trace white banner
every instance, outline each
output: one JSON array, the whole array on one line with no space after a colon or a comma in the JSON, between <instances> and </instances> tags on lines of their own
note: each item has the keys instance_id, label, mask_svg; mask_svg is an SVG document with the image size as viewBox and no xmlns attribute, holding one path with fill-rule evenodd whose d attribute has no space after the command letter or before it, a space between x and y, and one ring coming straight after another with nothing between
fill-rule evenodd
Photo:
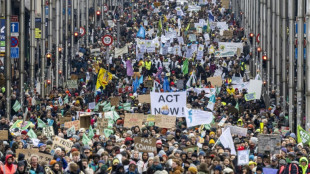
<instances>
[{"instance_id":1,"label":"white banner","mask_svg":"<svg viewBox=\"0 0 310 174\"><path fill-rule=\"evenodd\" d=\"M122 56L123 54L127 54L128 52L128 46L127 45L122 48L115 48L115 56L113 57L117 58L118 56Z\"/></svg>"},{"instance_id":2,"label":"white banner","mask_svg":"<svg viewBox=\"0 0 310 174\"><path fill-rule=\"evenodd\" d=\"M212 122L213 118L213 113L211 112L204 111L196 109L190 109L186 108L186 114L185 112L186 118L187 127L191 127L204 124L210 124Z\"/></svg>"},{"instance_id":3,"label":"white banner","mask_svg":"<svg viewBox=\"0 0 310 174\"><path fill-rule=\"evenodd\" d=\"M231 131L231 134L234 134L246 137L247 133L247 128L244 128L236 126L229 125L225 125L224 130L225 130L229 127Z\"/></svg>"},{"instance_id":4,"label":"white banner","mask_svg":"<svg viewBox=\"0 0 310 174\"><path fill-rule=\"evenodd\" d=\"M159 93L151 92L151 114L154 115L158 115L162 114L163 115L167 115L181 117L185 117L186 97L186 92L175 92L163 93Z\"/></svg>"},{"instance_id":5,"label":"white banner","mask_svg":"<svg viewBox=\"0 0 310 174\"><path fill-rule=\"evenodd\" d=\"M263 85L262 80L250 80L248 89L248 93L255 93L256 95L256 99L260 99L261 97L262 85L262 83Z\"/></svg>"},{"instance_id":6,"label":"white banner","mask_svg":"<svg viewBox=\"0 0 310 174\"><path fill-rule=\"evenodd\" d=\"M231 134L230 128L227 128L222 134L219 139L222 145L226 148L230 148L231 150L231 154L236 155L236 152L233 140Z\"/></svg>"}]
</instances>

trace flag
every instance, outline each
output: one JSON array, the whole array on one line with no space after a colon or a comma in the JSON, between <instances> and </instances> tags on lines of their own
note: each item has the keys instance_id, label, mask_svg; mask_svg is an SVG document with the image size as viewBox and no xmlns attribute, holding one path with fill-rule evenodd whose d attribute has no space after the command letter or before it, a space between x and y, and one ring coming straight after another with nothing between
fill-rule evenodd
<instances>
[{"instance_id":1,"label":"flag","mask_svg":"<svg viewBox=\"0 0 310 174\"><path fill-rule=\"evenodd\" d=\"M162 33L163 27L162 26L162 22L161 17L158 23L158 34L156 35L160 37ZM165 15L164 18L165 20Z\"/></svg>"},{"instance_id":2,"label":"flag","mask_svg":"<svg viewBox=\"0 0 310 174\"><path fill-rule=\"evenodd\" d=\"M188 31L190 27L190 23L189 22L185 30L186 31Z\"/></svg>"},{"instance_id":3,"label":"flag","mask_svg":"<svg viewBox=\"0 0 310 174\"><path fill-rule=\"evenodd\" d=\"M130 77L134 75L132 74L134 74L132 65L131 60L127 60L126 62L127 76L131 76Z\"/></svg>"},{"instance_id":4,"label":"flag","mask_svg":"<svg viewBox=\"0 0 310 174\"><path fill-rule=\"evenodd\" d=\"M189 74L188 73L188 63L189 65L188 60L187 58L183 63L183 65L182 69L183 75Z\"/></svg>"},{"instance_id":5,"label":"flag","mask_svg":"<svg viewBox=\"0 0 310 174\"><path fill-rule=\"evenodd\" d=\"M141 77L139 79L139 85L143 84L143 75L141 75Z\"/></svg>"},{"instance_id":6,"label":"flag","mask_svg":"<svg viewBox=\"0 0 310 174\"><path fill-rule=\"evenodd\" d=\"M210 10L208 14L209 20L209 21L214 22L214 17L211 11Z\"/></svg>"},{"instance_id":7,"label":"flag","mask_svg":"<svg viewBox=\"0 0 310 174\"><path fill-rule=\"evenodd\" d=\"M163 88L164 92L171 92L170 85L170 84L167 77L165 77L164 80L163 84Z\"/></svg>"},{"instance_id":8,"label":"flag","mask_svg":"<svg viewBox=\"0 0 310 174\"><path fill-rule=\"evenodd\" d=\"M233 140L231 134L230 128L228 127L221 135L219 138L219 140L224 147L226 148L230 148L231 150L231 154L236 155L236 152Z\"/></svg>"},{"instance_id":9,"label":"flag","mask_svg":"<svg viewBox=\"0 0 310 174\"><path fill-rule=\"evenodd\" d=\"M62 106L64 104L61 96L60 98L59 96L58 101L59 105Z\"/></svg>"},{"instance_id":10,"label":"flag","mask_svg":"<svg viewBox=\"0 0 310 174\"><path fill-rule=\"evenodd\" d=\"M186 84L187 87L191 87L193 83L196 83L196 76L194 72L193 72ZM200 82L201 82L201 81L200 80Z\"/></svg>"},{"instance_id":11,"label":"flag","mask_svg":"<svg viewBox=\"0 0 310 174\"><path fill-rule=\"evenodd\" d=\"M111 103L110 102L105 105L104 106L102 111L105 112L112 110L111 109Z\"/></svg>"},{"instance_id":12,"label":"flag","mask_svg":"<svg viewBox=\"0 0 310 174\"><path fill-rule=\"evenodd\" d=\"M214 117L212 112L209 112L196 109L192 109L186 108L185 111L185 115L187 126L187 127L191 127L199 125L207 124L211 124L211 121L212 123Z\"/></svg>"},{"instance_id":13,"label":"flag","mask_svg":"<svg viewBox=\"0 0 310 174\"><path fill-rule=\"evenodd\" d=\"M39 117L37 120L37 126L40 128L46 127L45 121L44 123Z\"/></svg>"},{"instance_id":14,"label":"flag","mask_svg":"<svg viewBox=\"0 0 310 174\"><path fill-rule=\"evenodd\" d=\"M124 103L123 106L124 110L127 111L131 111L131 103Z\"/></svg>"},{"instance_id":15,"label":"flag","mask_svg":"<svg viewBox=\"0 0 310 174\"><path fill-rule=\"evenodd\" d=\"M222 89L217 86L216 87L216 95L220 95L219 94L221 90Z\"/></svg>"},{"instance_id":16,"label":"flag","mask_svg":"<svg viewBox=\"0 0 310 174\"><path fill-rule=\"evenodd\" d=\"M101 68L98 74L96 86L96 89L99 89L102 85L103 89L105 89L105 86L110 82L108 81L112 80L112 74L103 68Z\"/></svg>"},{"instance_id":17,"label":"flag","mask_svg":"<svg viewBox=\"0 0 310 174\"><path fill-rule=\"evenodd\" d=\"M13 106L14 107L12 107L15 112L18 112L19 109L20 111L21 105L18 100L16 100Z\"/></svg>"},{"instance_id":18,"label":"flag","mask_svg":"<svg viewBox=\"0 0 310 174\"><path fill-rule=\"evenodd\" d=\"M141 25L137 34L136 37L139 37L144 39L145 37L145 30L143 26Z\"/></svg>"},{"instance_id":19,"label":"flag","mask_svg":"<svg viewBox=\"0 0 310 174\"><path fill-rule=\"evenodd\" d=\"M154 79L153 91L154 93L157 89L158 92L160 92L160 90L162 87L162 85L155 80Z\"/></svg>"},{"instance_id":20,"label":"flag","mask_svg":"<svg viewBox=\"0 0 310 174\"><path fill-rule=\"evenodd\" d=\"M207 33L210 33L211 31L211 27L208 19L207 28Z\"/></svg>"},{"instance_id":21,"label":"flag","mask_svg":"<svg viewBox=\"0 0 310 174\"><path fill-rule=\"evenodd\" d=\"M303 129L300 125L298 125L297 130L297 141L298 143L309 144L310 146L310 134Z\"/></svg>"},{"instance_id":22,"label":"flag","mask_svg":"<svg viewBox=\"0 0 310 174\"><path fill-rule=\"evenodd\" d=\"M112 133L113 135L114 131L109 129L104 129L104 133L105 137L107 137L108 138Z\"/></svg>"},{"instance_id":23,"label":"flag","mask_svg":"<svg viewBox=\"0 0 310 174\"><path fill-rule=\"evenodd\" d=\"M37 136L33 130L31 129L30 129L27 134L30 138L37 138Z\"/></svg>"},{"instance_id":24,"label":"flag","mask_svg":"<svg viewBox=\"0 0 310 174\"><path fill-rule=\"evenodd\" d=\"M68 104L69 103L69 99L67 94L64 99L64 104Z\"/></svg>"},{"instance_id":25,"label":"flag","mask_svg":"<svg viewBox=\"0 0 310 174\"><path fill-rule=\"evenodd\" d=\"M213 111L216 100L215 99L215 95L214 94L210 97L207 107L208 108Z\"/></svg>"},{"instance_id":26,"label":"flag","mask_svg":"<svg viewBox=\"0 0 310 174\"><path fill-rule=\"evenodd\" d=\"M21 126L23 122L23 120L18 120L14 122L14 124L9 128L12 129L17 128L21 128Z\"/></svg>"},{"instance_id":27,"label":"flag","mask_svg":"<svg viewBox=\"0 0 310 174\"><path fill-rule=\"evenodd\" d=\"M82 141L85 147L85 145L88 145L88 142L92 141L87 137L87 136L84 132L83 136Z\"/></svg>"},{"instance_id":28,"label":"flag","mask_svg":"<svg viewBox=\"0 0 310 174\"><path fill-rule=\"evenodd\" d=\"M139 81L137 76L136 78L132 85L133 85L133 92L135 93L139 87Z\"/></svg>"},{"instance_id":29,"label":"flag","mask_svg":"<svg viewBox=\"0 0 310 174\"><path fill-rule=\"evenodd\" d=\"M239 112L239 104L238 101L235 107Z\"/></svg>"},{"instance_id":30,"label":"flag","mask_svg":"<svg viewBox=\"0 0 310 174\"><path fill-rule=\"evenodd\" d=\"M89 139L92 139L94 136L94 132L92 126L90 124L88 135Z\"/></svg>"}]
</instances>

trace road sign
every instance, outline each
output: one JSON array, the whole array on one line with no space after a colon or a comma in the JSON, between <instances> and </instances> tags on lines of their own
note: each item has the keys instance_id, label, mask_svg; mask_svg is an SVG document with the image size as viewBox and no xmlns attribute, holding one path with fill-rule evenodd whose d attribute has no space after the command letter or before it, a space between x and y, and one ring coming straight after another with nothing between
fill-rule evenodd
<instances>
[{"instance_id":1,"label":"road sign","mask_svg":"<svg viewBox=\"0 0 310 174\"><path fill-rule=\"evenodd\" d=\"M11 22L11 33L18 33L19 31L19 23L17 22Z\"/></svg>"},{"instance_id":2,"label":"road sign","mask_svg":"<svg viewBox=\"0 0 310 174\"><path fill-rule=\"evenodd\" d=\"M108 11L108 6L106 5L105 4L103 8L105 13L106 12Z\"/></svg>"},{"instance_id":3,"label":"road sign","mask_svg":"<svg viewBox=\"0 0 310 174\"><path fill-rule=\"evenodd\" d=\"M260 43L260 34L261 33L257 34L256 38L256 42L259 43Z\"/></svg>"},{"instance_id":4,"label":"road sign","mask_svg":"<svg viewBox=\"0 0 310 174\"><path fill-rule=\"evenodd\" d=\"M80 36L84 36L86 32L85 29L86 28L80 27Z\"/></svg>"},{"instance_id":5,"label":"road sign","mask_svg":"<svg viewBox=\"0 0 310 174\"><path fill-rule=\"evenodd\" d=\"M17 47L19 42L17 37L11 37L11 47Z\"/></svg>"},{"instance_id":6,"label":"road sign","mask_svg":"<svg viewBox=\"0 0 310 174\"><path fill-rule=\"evenodd\" d=\"M5 29L5 19L0 19L0 41L5 41L5 32L6 34Z\"/></svg>"},{"instance_id":7,"label":"road sign","mask_svg":"<svg viewBox=\"0 0 310 174\"><path fill-rule=\"evenodd\" d=\"M40 28L35 28L35 37L36 39L40 39L41 37L41 32Z\"/></svg>"},{"instance_id":8,"label":"road sign","mask_svg":"<svg viewBox=\"0 0 310 174\"><path fill-rule=\"evenodd\" d=\"M12 15L11 18L11 22L18 22L18 15Z\"/></svg>"},{"instance_id":9,"label":"road sign","mask_svg":"<svg viewBox=\"0 0 310 174\"><path fill-rule=\"evenodd\" d=\"M111 35L106 35L102 37L102 42L105 46L109 46L113 43L113 39Z\"/></svg>"},{"instance_id":10,"label":"road sign","mask_svg":"<svg viewBox=\"0 0 310 174\"><path fill-rule=\"evenodd\" d=\"M19 58L19 47L11 47L11 58Z\"/></svg>"}]
</instances>

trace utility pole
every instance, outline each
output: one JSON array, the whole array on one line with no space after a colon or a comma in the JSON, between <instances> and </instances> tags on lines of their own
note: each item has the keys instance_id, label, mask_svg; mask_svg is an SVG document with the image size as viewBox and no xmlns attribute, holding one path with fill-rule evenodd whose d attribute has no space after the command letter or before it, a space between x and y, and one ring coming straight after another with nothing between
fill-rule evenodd
<instances>
[{"instance_id":1,"label":"utility pole","mask_svg":"<svg viewBox=\"0 0 310 174\"><path fill-rule=\"evenodd\" d=\"M289 28L289 73L289 113L289 126L293 132L295 130L294 127L294 119L293 119L295 115L294 106L294 98L295 94L294 90L295 86L294 81L295 83L295 55L294 57L295 52L294 48L295 26L295 20L294 22L295 16L295 0L288 0L288 8Z\"/></svg>"},{"instance_id":2,"label":"utility pole","mask_svg":"<svg viewBox=\"0 0 310 174\"><path fill-rule=\"evenodd\" d=\"M53 30L52 29L53 24L52 20L53 21L52 11L53 7L52 9L52 4L53 0L49 0L49 6L48 11L49 9L48 20L48 49L51 54L52 52L53 45L52 40L52 34ZM52 88L51 84L53 84L52 72L51 70L52 66L52 62L51 60L51 64L48 68L48 78L46 79L49 79L51 83L48 89L49 90L48 93L50 92Z\"/></svg>"},{"instance_id":3,"label":"utility pole","mask_svg":"<svg viewBox=\"0 0 310 174\"><path fill-rule=\"evenodd\" d=\"M24 64L25 60L25 0L21 0L20 3L20 40L19 44L20 50L19 65L20 77L19 82L20 98L20 102L21 106L23 106L24 96L24 88L25 68L24 70L25 66ZM23 107L22 108L23 110Z\"/></svg>"},{"instance_id":4,"label":"utility pole","mask_svg":"<svg viewBox=\"0 0 310 174\"><path fill-rule=\"evenodd\" d=\"M74 20L74 6L75 2L74 1L76 0L72 0L71 3L71 45L70 43L71 47L70 46L71 50L71 60L73 60L75 55L74 46L74 25L75 27ZM66 66L67 71L71 72L70 71L70 67L71 67L69 62L67 62L66 64L67 68ZM69 76L69 73L68 74Z\"/></svg>"},{"instance_id":5,"label":"utility pole","mask_svg":"<svg viewBox=\"0 0 310 174\"><path fill-rule=\"evenodd\" d=\"M64 78L65 80L63 81L67 82L68 78L68 70L67 66L68 60L68 53L69 49L68 44L68 38L69 40L68 34L69 30L68 32L68 0L65 0L65 50L64 48L65 54L65 69L63 70L66 70L62 73L64 73ZM72 13L73 13L72 9L71 12ZM65 87L65 84L64 85Z\"/></svg>"},{"instance_id":6,"label":"utility pole","mask_svg":"<svg viewBox=\"0 0 310 174\"><path fill-rule=\"evenodd\" d=\"M304 39L304 2L306 1L302 0L298 0L298 6L297 19L298 27L297 40L298 45L297 48L298 52L297 65L297 125L301 125L302 122L301 122L303 114L303 100L304 94L303 96L304 84L304 77L303 72L304 74L303 66L304 60L303 62L304 56L303 50L304 46L303 47Z\"/></svg>"},{"instance_id":7,"label":"utility pole","mask_svg":"<svg viewBox=\"0 0 310 174\"><path fill-rule=\"evenodd\" d=\"M307 29L306 33L307 39L306 45L307 49L306 56L307 56L306 61L306 108L305 106L306 110L306 131L309 131L310 125L309 126L310 122L310 102L310 29L309 31L310 23L310 0L307 0L306 8L307 24Z\"/></svg>"},{"instance_id":8,"label":"utility pole","mask_svg":"<svg viewBox=\"0 0 310 174\"><path fill-rule=\"evenodd\" d=\"M270 85L271 72L270 69L271 71L271 0L267 0L267 20L268 18L267 23L265 36L266 36L266 40L265 40L267 47L266 45L267 61L267 91L269 95L271 83Z\"/></svg>"},{"instance_id":9,"label":"utility pole","mask_svg":"<svg viewBox=\"0 0 310 174\"><path fill-rule=\"evenodd\" d=\"M89 2L90 1L86 0L86 27L85 25L86 35L85 33L86 37L85 35L86 42L86 46L88 49L89 45Z\"/></svg>"},{"instance_id":10,"label":"utility pole","mask_svg":"<svg viewBox=\"0 0 310 174\"><path fill-rule=\"evenodd\" d=\"M46 44L45 38L46 32L45 21L46 17L45 12L45 1L47 0L41 0L41 33L41 96L44 97L45 95L45 82L46 84L45 75L45 61L46 57L45 52L45 42Z\"/></svg>"},{"instance_id":11,"label":"utility pole","mask_svg":"<svg viewBox=\"0 0 310 174\"><path fill-rule=\"evenodd\" d=\"M275 51L275 46L276 26L276 17L275 13L276 5L276 0L271 0L271 16L272 20L271 31L271 48L272 46L271 53L271 58L270 56L271 62L271 89L274 90L275 90L275 60L276 56Z\"/></svg>"},{"instance_id":12,"label":"utility pole","mask_svg":"<svg viewBox=\"0 0 310 174\"><path fill-rule=\"evenodd\" d=\"M59 1L61 0L56 0L56 34L55 32L56 36L56 51L55 49L56 55L55 69L56 83L56 88L58 88L59 80L59 53L59 26L60 26L59 23L59 12L60 14L59 7Z\"/></svg>"},{"instance_id":13,"label":"utility pole","mask_svg":"<svg viewBox=\"0 0 310 174\"><path fill-rule=\"evenodd\" d=\"M283 2L281 2L282 6L282 16L281 14L282 20L282 63L281 61L282 69L282 92L283 102L282 104L283 112L286 113L286 107L287 85L287 67L286 69L287 61L287 21L286 23L287 17L287 9L286 11L287 5L287 0L283 0Z\"/></svg>"},{"instance_id":14,"label":"utility pole","mask_svg":"<svg viewBox=\"0 0 310 174\"><path fill-rule=\"evenodd\" d=\"M98 9L97 4L98 6L98 0L94 0L94 8L95 12L94 17L94 28L98 27L97 26L97 14L96 13Z\"/></svg>"},{"instance_id":15,"label":"utility pole","mask_svg":"<svg viewBox=\"0 0 310 174\"><path fill-rule=\"evenodd\" d=\"M276 64L276 104L279 105L280 105L280 96L281 88L280 84L281 76L281 68L280 64L281 60L281 54L280 56L281 51L280 36L281 32L280 29L280 12L281 4L284 4L279 2L281 1L279 0L275 0L276 2L276 29L276 58L275 56Z\"/></svg>"},{"instance_id":16,"label":"utility pole","mask_svg":"<svg viewBox=\"0 0 310 174\"><path fill-rule=\"evenodd\" d=\"M59 44L60 52L59 59L59 63L58 68L59 66L59 71L57 72L60 79L60 83L59 83L62 87L64 82L63 79L64 79L63 76L63 60L64 56L63 39L64 37L63 32L63 12L64 8L63 6L64 0L60 0L60 35ZM65 13L67 13L66 11Z\"/></svg>"},{"instance_id":17,"label":"utility pole","mask_svg":"<svg viewBox=\"0 0 310 174\"><path fill-rule=\"evenodd\" d=\"M34 85L35 77L35 43L35 0L31 0L30 3L30 90L33 92L35 84Z\"/></svg>"},{"instance_id":18,"label":"utility pole","mask_svg":"<svg viewBox=\"0 0 310 174\"><path fill-rule=\"evenodd\" d=\"M7 26L11 26L11 20L10 22L11 14L11 1L6 1L6 6L5 10L6 14L6 25L7 27L5 27L6 32L5 43L6 44L5 51L6 55L5 60L5 65L6 87L6 91L5 95L6 99L6 116L8 120L10 120L11 114L11 78L12 80L11 73L11 56L10 58L11 52L11 27L9 27Z\"/></svg>"},{"instance_id":19,"label":"utility pole","mask_svg":"<svg viewBox=\"0 0 310 174\"><path fill-rule=\"evenodd\" d=\"M77 0L77 19L76 17L77 25L77 30L79 34L80 37L80 0ZM79 52L80 45L80 41L78 38L77 45L77 52Z\"/></svg>"}]
</instances>

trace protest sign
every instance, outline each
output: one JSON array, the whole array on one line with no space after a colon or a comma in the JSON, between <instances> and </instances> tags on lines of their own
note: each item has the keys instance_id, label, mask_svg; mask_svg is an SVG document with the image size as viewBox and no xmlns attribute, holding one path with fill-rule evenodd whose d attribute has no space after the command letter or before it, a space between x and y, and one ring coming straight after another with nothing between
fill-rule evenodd
<instances>
[{"instance_id":1,"label":"protest sign","mask_svg":"<svg viewBox=\"0 0 310 174\"><path fill-rule=\"evenodd\" d=\"M175 127L176 117L174 116L158 115L156 115L155 118L155 124L157 127L164 128L173 128Z\"/></svg>"},{"instance_id":2,"label":"protest sign","mask_svg":"<svg viewBox=\"0 0 310 174\"><path fill-rule=\"evenodd\" d=\"M44 162L49 162L54 158L52 157L54 156L43 153L40 153L39 150L40 149L16 149L16 156L20 155L18 154L23 154L25 155L25 159L29 164L30 162L31 156L34 155L38 156L39 159L38 160L39 163Z\"/></svg>"},{"instance_id":3,"label":"protest sign","mask_svg":"<svg viewBox=\"0 0 310 174\"><path fill-rule=\"evenodd\" d=\"M212 122L213 118L213 113L211 112L204 111L196 109L190 109L186 108L186 119L187 127L191 127L203 124L210 124Z\"/></svg>"},{"instance_id":4,"label":"protest sign","mask_svg":"<svg viewBox=\"0 0 310 174\"><path fill-rule=\"evenodd\" d=\"M233 106L227 106L228 109L227 110L228 113L234 114L238 114L239 113L237 109Z\"/></svg>"},{"instance_id":5,"label":"protest sign","mask_svg":"<svg viewBox=\"0 0 310 174\"><path fill-rule=\"evenodd\" d=\"M151 92L151 114L156 115L160 114L165 115L169 115L174 116L183 117L185 116L186 98L186 92L175 92L163 93L159 93Z\"/></svg>"},{"instance_id":6,"label":"protest sign","mask_svg":"<svg viewBox=\"0 0 310 174\"><path fill-rule=\"evenodd\" d=\"M68 122L72 121L72 118L71 117L59 117L59 123L61 124L65 124L63 123Z\"/></svg>"},{"instance_id":7,"label":"protest sign","mask_svg":"<svg viewBox=\"0 0 310 174\"><path fill-rule=\"evenodd\" d=\"M156 139L154 138L147 138L139 137L135 137L134 140L134 149L140 152L155 152L157 151L156 146Z\"/></svg>"},{"instance_id":8,"label":"protest sign","mask_svg":"<svg viewBox=\"0 0 310 174\"><path fill-rule=\"evenodd\" d=\"M116 58L123 55L123 54L127 54L128 52L128 46L126 45L122 48L115 48L115 56Z\"/></svg>"},{"instance_id":9,"label":"protest sign","mask_svg":"<svg viewBox=\"0 0 310 174\"><path fill-rule=\"evenodd\" d=\"M180 79L177 81L177 88L181 90L183 90L184 86L184 81Z\"/></svg>"},{"instance_id":10,"label":"protest sign","mask_svg":"<svg viewBox=\"0 0 310 174\"><path fill-rule=\"evenodd\" d=\"M149 88L153 87L153 80L148 80L144 81L144 86Z\"/></svg>"},{"instance_id":11,"label":"protest sign","mask_svg":"<svg viewBox=\"0 0 310 174\"><path fill-rule=\"evenodd\" d=\"M8 130L0 130L0 140L8 140Z\"/></svg>"},{"instance_id":12,"label":"protest sign","mask_svg":"<svg viewBox=\"0 0 310 174\"><path fill-rule=\"evenodd\" d=\"M138 97L139 103L151 103L150 96L149 94L145 95L139 95Z\"/></svg>"},{"instance_id":13,"label":"protest sign","mask_svg":"<svg viewBox=\"0 0 310 174\"><path fill-rule=\"evenodd\" d=\"M98 118L97 121L97 127L100 128L107 128L108 126L109 119L107 118Z\"/></svg>"},{"instance_id":14,"label":"protest sign","mask_svg":"<svg viewBox=\"0 0 310 174\"><path fill-rule=\"evenodd\" d=\"M220 122L219 121L218 126L220 126L220 127L224 125L227 119L225 116L224 118L222 118Z\"/></svg>"},{"instance_id":15,"label":"protest sign","mask_svg":"<svg viewBox=\"0 0 310 174\"><path fill-rule=\"evenodd\" d=\"M65 122L64 125L65 128L71 128L73 125L75 128L75 130L79 130L80 128L80 120L74 120L76 121Z\"/></svg>"},{"instance_id":16,"label":"protest sign","mask_svg":"<svg viewBox=\"0 0 310 174\"><path fill-rule=\"evenodd\" d=\"M238 156L237 154L238 158L238 166L247 165L248 165L249 161L249 151L247 150L241 150L239 151L238 152Z\"/></svg>"},{"instance_id":17,"label":"protest sign","mask_svg":"<svg viewBox=\"0 0 310 174\"><path fill-rule=\"evenodd\" d=\"M64 148L67 153L70 151L71 151L72 145L73 147L73 142L69 140L64 139L58 136L55 136L52 147L52 149L56 149L57 147Z\"/></svg>"},{"instance_id":18,"label":"protest sign","mask_svg":"<svg viewBox=\"0 0 310 174\"><path fill-rule=\"evenodd\" d=\"M277 174L278 173L278 169L269 168L265 167L264 169L263 167L263 174Z\"/></svg>"},{"instance_id":19,"label":"protest sign","mask_svg":"<svg viewBox=\"0 0 310 174\"><path fill-rule=\"evenodd\" d=\"M119 102L120 98L118 97L112 97L110 101L112 106L118 106L119 104Z\"/></svg>"},{"instance_id":20,"label":"protest sign","mask_svg":"<svg viewBox=\"0 0 310 174\"><path fill-rule=\"evenodd\" d=\"M43 135L48 136L46 137L50 137L54 135L54 131L53 126L45 126L47 127L43 127L42 130Z\"/></svg>"},{"instance_id":21,"label":"protest sign","mask_svg":"<svg viewBox=\"0 0 310 174\"><path fill-rule=\"evenodd\" d=\"M72 88L78 88L78 85L77 80L67 80L67 88L71 89Z\"/></svg>"},{"instance_id":22,"label":"protest sign","mask_svg":"<svg viewBox=\"0 0 310 174\"><path fill-rule=\"evenodd\" d=\"M230 148L231 150L231 154L232 154L236 155L236 152L233 140L231 134L230 128L228 128L224 131L223 132L219 138L219 140L224 147L226 148Z\"/></svg>"},{"instance_id":23,"label":"protest sign","mask_svg":"<svg viewBox=\"0 0 310 174\"><path fill-rule=\"evenodd\" d=\"M67 136L69 137L73 137L71 136L75 135L76 131L74 126L70 127L72 128L67 129Z\"/></svg>"},{"instance_id":24,"label":"protest sign","mask_svg":"<svg viewBox=\"0 0 310 174\"><path fill-rule=\"evenodd\" d=\"M256 93L254 92L255 93L251 93L245 94L245 100L247 101L251 101L256 99Z\"/></svg>"},{"instance_id":25,"label":"protest sign","mask_svg":"<svg viewBox=\"0 0 310 174\"><path fill-rule=\"evenodd\" d=\"M255 99L259 99L261 98L262 86L263 83L262 80L250 80L248 90L249 95L251 93L255 93L256 97L255 95Z\"/></svg>"},{"instance_id":26,"label":"protest sign","mask_svg":"<svg viewBox=\"0 0 310 174\"><path fill-rule=\"evenodd\" d=\"M90 102L92 103L88 103L88 109L92 109L91 110L95 108L96 103L94 102Z\"/></svg>"},{"instance_id":27,"label":"protest sign","mask_svg":"<svg viewBox=\"0 0 310 174\"><path fill-rule=\"evenodd\" d=\"M224 30L223 32L223 36L227 38L229 38L233 37L233 31L229 30Z\"/></svg>"},{"instance_id":28,"label":"protest sign","mask_svg":"<svg viewBox=\"0 0 310 174\"><path fill-rule=\"evenodd\" d=\"M151 122L149 121L154 122L155 122L155 115L147 115L147 117L146 121Z\"/></svg>"},{"instance_id":29,"label":"protest sign","mask_svg":"<svg viewBox=\"0 0 310 174\"><path fill-rule=\"evenodd\" d=\"M228 127L229 127L231 131L231 134L234 134L246 137L247 133L247 128L244 128L236 126L228 125L226 124L224 128L225 131Z\"/></svg>"},{"instance_id":30,"label":"protest sign","mask_svg":"<svg viewBox=\"0 0 310 174\"><path fill-rule=\"evenodd\" d=\"M217 76L215 77L211 77L207 78L207 81L212 83L211 84L215 87L215 86L220 87L222 86L222 80L221 76Z\"/></svg>"},{"instance_id":31,"label":"protest sign","mask_svg":"<svg viewBox=\"0 0 310 174\"><path fill-rule=\"evenodd\" d=\"M229 9L230 1L231 0L221 0L222 7L226 9Z\"/></svg>"},{"instance_id":32,"label":"protest sign","mask_svg":"<svg viewBox=\"0 0 310 174\"><path fill-rule=\"evenodd\" d=\"M139 126L140 128L142 127L142 123L144 118L144 114L138 113L127 113L125 114L124 127L130 128L134 126Z\"/></svg>"},{"instance_id":33,"label":"protest sign","mask_svg":"<svg viewBox=\"0 0 310 174\"><path fill-rule=\"evenodd\" d=\"M263 153L278 154L280 153L281 145L281 139L280 135L274 134L276 135L259 134L258 137L258 153Z\"/></svg>"}]
</instances>

